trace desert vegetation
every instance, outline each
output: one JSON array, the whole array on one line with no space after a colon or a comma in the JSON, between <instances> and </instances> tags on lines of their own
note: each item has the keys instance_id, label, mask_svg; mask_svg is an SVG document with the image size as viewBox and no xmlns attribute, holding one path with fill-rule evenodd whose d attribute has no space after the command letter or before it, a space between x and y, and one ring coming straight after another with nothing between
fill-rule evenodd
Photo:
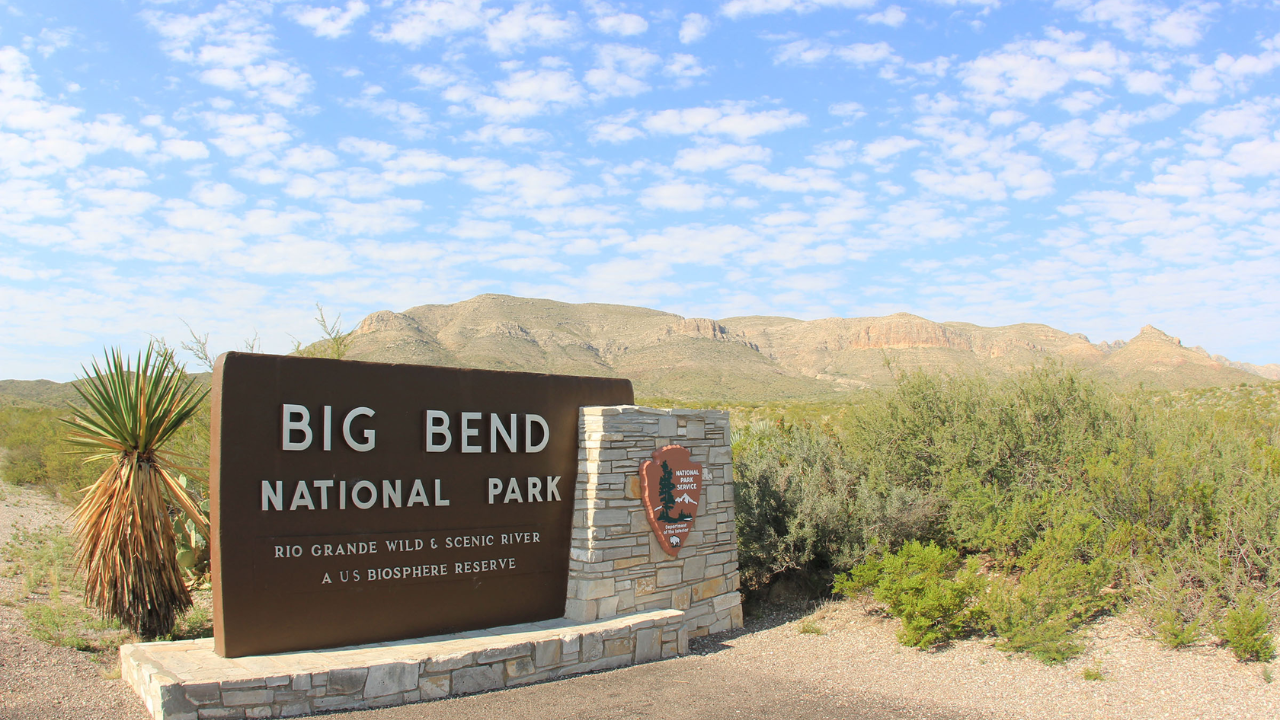
<instances>
[{"instance_id":1,"label":"desert vegetation","mask_svg":"<svg viewBox=\"0 0 1280 720\"><path fill-rule=\"evenodd\" d=\"M1172 648L1221 642L1243 660L1268 660L1276 654L1272 633L1280 608L1280 383L1172 391L1117 388L1052 361L1009 378L903 372L887 390L854 392L843 400L719 405L732 410L742 579L750 600L759 601L780 585L811 595L849 595L902 619L901 642L928 649L966 636L991 636L1001 648L1055 662L1080 652L1080 627L1102 615L1131 609L1152 636ZM70 411L30 404L0 406L0 474L9 482L39 486L72 503L111 466L72 455L61 421ZM174 477L197 505L206 497L201 459L208 456L208 404L204 401L168 440L169 451L192 462ZM175 508L169 508L175 554L188 587L198 587L208 560L201 528ZM324 338L303 351L320 356L342 356L349 333L319 318ZM7 549L11 561L50 553L51 539L34 536ZM36 586L84 587L27 559ZM203 624L180 620L176 632Z\"/></svg>"},{"instance_id":2,"label":"desert vegetation","mask_svg":"<svg viewBox=\"0 0 1280 720\"><path fill-rule=\"evenodd\" d=\"M901 642L924 649L977 633L998 638L999 647L1056 662L1080 652L1079 627L1105 613L1131 607L1146 623L1151 634L1172 648L1210 640L1228 645L1241 660L1270 660L1275 653L1271 632L1280 598L1280 385L1177 392L1114 391L1058 364L1048 364L1004 380L918 373L900 375L895 386L851 406L811 406L807 418L769 407L746 409L734 437L740 551L744 588L758 594L777 581L873 600L881 610L902 618Z\"/></svg>"}]
</instances>

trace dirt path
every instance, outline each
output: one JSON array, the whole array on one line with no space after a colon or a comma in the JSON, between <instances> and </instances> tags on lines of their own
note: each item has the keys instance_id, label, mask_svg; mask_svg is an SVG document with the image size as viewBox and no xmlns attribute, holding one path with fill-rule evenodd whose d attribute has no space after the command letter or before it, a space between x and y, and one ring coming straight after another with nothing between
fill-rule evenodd
<instances>
[{"instance_id":1,"label":"dirt path","mask_svg":"<svg viewBox=\"0 0 1280 720\"><path fill-rule=\"evenodd\" d=\"M1280 682L1268 683L1263 678L1264 665L1237 663L1227 650L1206 646L1175 652L1139 635L1123 618L1111 618L1091 628L1088 653L1064 665L1049 667L1029 658L1005 655L983 640L964 641L942 651L926 653L900 646L895 639L896 622L868 615L852 603L833 603L811 616L825 634L800 634L797 622L749 622L749 631L694 643L694 656L505 691L382 710L334 715L355 720L534 718L662 718L666 720L731 717L806 720L841 718L864 720L1011 720L1113 719L1118 720L1272 720L1280 715ZM88 654L32 640L20 607L12 603L18 580L0 571L0 718L7 720L63 719L146 720L145 711L130 690ZM33 491L0 484L0 544L18 527L34 528L65 521L66 508ZM1104 681L1083 679L1085 668L1101 671ZM1269 667L1280 676L1280 663Z\"/></svg>"},{"instance_id":2,"label":"dirt path","mask_svg":"<svg viewBox=\"0 0 1280 720\"><path fill-rule=\"evenodd\" d=\"M88 720L92 718L142 720L147 717L141 703L122 682L109 676L118 673L118 668L95 663L91 655L68 648L53 646L32 638L21 606L13 602L21 589L20 579L12 575L6 567L0 567L0 718L7 720ZM36 530L49 525L66 526L69 509L35 490L0 483L0 545L6 544L16 529Z\"/></svg>"}]
</instances>

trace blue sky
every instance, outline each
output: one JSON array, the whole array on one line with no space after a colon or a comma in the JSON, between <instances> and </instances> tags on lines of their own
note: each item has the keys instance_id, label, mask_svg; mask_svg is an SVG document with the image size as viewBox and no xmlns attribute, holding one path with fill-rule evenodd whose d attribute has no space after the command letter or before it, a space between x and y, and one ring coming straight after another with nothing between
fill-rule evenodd
<instances>
[{"instance_id":1,"label":"blue sky","mask_svg":"<svg viewBox=\"0 0 1280 720\"><path fill-rule=\"evenodd\" d=\"M0 377L70 379L104 344L138 348L151 333L177 343L190 327L211 334L212 349L231 349L256 331L269 352L315 336L314 302L352 324L371 311L462 300L483 292L651 306L688 316L785 315L806 318L911 313L988 325L1038 321L1100 341L1131 337L1147 322L1233 360L1280 362L1280 96L1280 14L1276 2L1163 2L1128 0L878 2L874 0L730 0L720 3L505 2L406 0L0 2Z\"/></svg>"}]
</instances>

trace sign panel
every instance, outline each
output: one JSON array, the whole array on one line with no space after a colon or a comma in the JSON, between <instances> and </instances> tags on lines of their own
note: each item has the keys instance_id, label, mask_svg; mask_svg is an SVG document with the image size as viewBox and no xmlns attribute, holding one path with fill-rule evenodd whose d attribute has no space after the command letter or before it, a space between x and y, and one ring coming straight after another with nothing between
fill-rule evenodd
<instances>
[{"instance_id":1,"label":"sign panel","mask_svg":"<svg viewBox=\"0 0 1280 720\"><path fill-rule=\"evenodd\" d=\"M701 501L703 466L699 463L692 461L690 449L677 445L668 445L652 453L653 458L641 464L642 498L648 520L661 546L670 556L677 556L692 529Z\"/></svg>"},{"instance_id":2,"label":"sign panel","mask_svg":"<svg viewBox=\"0 0 1280 720\"><path fill-rule=\"evenodd\" d=\"M623 380L229 353L220 357L214 370L210 475L215 651L233 657L395 640L561 617L564 609L578 444L578 411L581 406L633 404L631 383Z\"/></svg>"}]
</instances>

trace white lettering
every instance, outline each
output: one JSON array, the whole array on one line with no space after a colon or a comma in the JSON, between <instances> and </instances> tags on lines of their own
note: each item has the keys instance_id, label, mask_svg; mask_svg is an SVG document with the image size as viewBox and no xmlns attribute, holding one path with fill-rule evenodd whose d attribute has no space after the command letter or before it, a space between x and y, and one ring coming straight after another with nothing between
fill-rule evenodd
<instances>
[{"instance_id":1,"label":"white lettering","mask_svg":"<svg viewBox=\"0 0 1280 720\"><path fill-rule=\"evenodd\" d=\"M395 505L395 507L401 507L401 480L395 479L394 489L389 480L382 480L383 508L389 508L389 502Z\"/></svg>"},{"instance_id":2,"label":"white lettering","mask_svg":"<svg viewBox=\"0 0 1280 720\"><path fill-rule=\"evenodd\" d=\"M359 443L354 440L351 434L351 424L354 419L361 416L374 417L374 411L366 407L358 407L348 413L343 424L343 432L344 438L349 447L358 452L367 452L375 448L375 431L370 429L363 430L365 442Z\"/></svg>"},{"instance_id":3,"label":"white lettering","mask_svg":"<svg viewBox=\"0 0 1280 720\"><path fill-rule=\"evenodd\" d=\"M547 500L550 501L552 500L559 501L561 500L557 485L561 478L558 476L553 477L548 476L547 493Z\"/></svg>"},{"instance_id":4,"label":"white lettering","mask_svg":"<svg viewBox=\"0 0 1280 720\"><path fill-rule=\"evenodd\" d=\"M415 479L406 507L413 507L415 503L419 503L425 506L429 506L429 502L422 483L421 479Z\"/></svg>"},{"instance_id":5,"label":"white lettering","mask_svg":"<svg viewBox=\"0 0 1280 720\"><path fill-rule=\"evenodd\" d=\"M290 510L296 510L299 506L304 505L310 510L314 510L315 508L308 490L306 481L299 481L296 487L294 496L291 503Z\"/></svg>"},{"instance_id":6,"label":"white lettering","mask_svg":"<svg viewBox=\"0 0 1280 720\"><path fill-rule=\"evenodd\" d=\"M282 500L283 496L282 481L276 481L273 489L269 481L262 481L261 506L262 511L268 511L269 505L274 506L275 511L282 511Z\"/></svg>"},{"instance_id":7,"label":"white lettering","mask_svg":"<svg viewBox=\"0 0 1280 720\"><path fill-rule=\"evenodd\" d=\"M340 481L339 486L340 486L339 493L339 510L345 510L347 497L346 488L346 481Z\"/></svg>"},{"instance_id":8,"label":"white lettering","mask_svg":"<svg viewBox=\"0 0 1280 720\"><path fill-rule=\"evenodd\" d=\"M309 424L310 417L308 409L302 405L284 404L282 415L283 422L282 449L290 451L301 451L309 448L313 437ZM304 439L300 442L291 441L291 435L294 430L302 431ZM294 420L294 416L300 416L300 420Z\"/></svg>"},{"instance_id":9,"label":"white lettering","mask_svg":"<svg viewBox=\"0 0 1280 720\"><path fill-rule=\"evenodd\" d=\"M527 496L530 502L536 501L541 502L542 498L541 492L542 490L542 482L541 478L531 476L527 478Z\"/></svg>"},{"instance_id":10,"label":"white lettering","mask_svg":"<svg viewBox=\"0 0 1280 720\"><path fill-rule=\"evenodd\" d=\"M330 578L328 573L325 573L324 577L322 581L322 584L331 584L332 582Z\"/></svg>"},{"instance_id":11,"label":"white lettering","mask_svg":"<svg viewBox=\"0 0 1280 720\"><path fill-rule=\"evenodd\" d=\"M525 453L531 453L540 452L545 448L549 440L549 428L547 423L541 416L534 414L527 414L525 421ZM541 426L542 430L542 438L539 444L533 446L533 426L535 423Z\"/></svg>"},{"instance_id":12,"label":"white lettering","mask_svg":"<svg viewBox=\"0 0 1280 720\"><path fill-rule=\"evenodd\" d=\"M497 439L500 434L509 451L513 453L517 451L518 445L516 439L517 417L514 413L510 414L510 426L509 430L500 420L500 416L495 413L490 413L490 428L491 432L490 453L497 453Z\"/></svg>"},{"instance_id":13,"label":"white lettering","mask_svg":"<svg viewBox=\"0 0 1280 720\"><path fill-rule=\"evenodd\" d=\"M328 489L333 486L333 480L329 479L323 480L316 480L312 482L320 491L321 495L320 506L322 510L328 509Z\"/></svg>"},{"instance_id":14,"label":"white lettering","mask_svg":"<svg viewBox=\"0 0 1280 720\"><path fill-rule=\"evenodd\" d=\"M361 480L355 484L351 493L352 501L359 509L368 509L374 505L377 499L377 488L372 482L365 480ZM367 502L362 502L359 496L362 489L366 489L371 493Z\"/></svg>"},{"instance_id":15,"label":"white lettering","mask_svg":"<svg viewBox=\"0 0 1280 720\"><path fill-rule=\"evenodd\" d=\"M451 433L449 429L449 418L446 412L435 410L426 410L426 452L444 452L450 448L452 440ZM444 439L442 443L436 443L435 438L442 435Z\"/></svg>"},{"instance_id":16,"label":"white lettering","mask_svg":"<svg viewBox=\"0 0 1280 720\"><path fill-rule=\"evenodd\" d=\"M323 407L323 425L322 446L324 451L331 451L332 421L332 407L327 405Z\"/></svg>"},{"instance_id":17,"label":"white lettering","mask_svg":"<svg viewBox=\"0 0 1280 720\"><path fill-rule=\"evenodd\" d=\"M494 504L495 499L499 493L501 493L503 489L503 483L500 479L491 477L488 480L489 485L488 490L488 498L489 504ZM264 511L266 502L264 498Z\"/></svg>"},{"instance_id":18,"label":"white lettering","mask_svg":"<svg viewBox=\"0 0 1280 720\"><path fill-rule=\"evenodd\" d=\"M506 494L504 497L504 504L510 502L513 498L518 502L523 502L520 492L519 486L516 478L511 478Z\"/></svg>"},{"instance_id":19,"label":"white lettering","mask_svg":"<svg viewBox=\"0 0 1280 720\"><path fill-rule=\"evenodd\" d=\"M479 428L474 428L470 427L470 423L482 419L483 414L478 412L461 412L461 452L466 453L481 453L483 448L479 445L474 445L470 444L468 438L478 436L480 432Z\"/></svg>"},{"instance_id":20,"label":"white lettering","mask_svg":"<svg viewBox=\"0 0 1280 720\"><path fill-rule=\"evenodd\" d=\"M442 497L441 480L436 477L434 486L435 492L435 504L437 507L450 505L450 501Z\"/></svg>"}]
</instances>

